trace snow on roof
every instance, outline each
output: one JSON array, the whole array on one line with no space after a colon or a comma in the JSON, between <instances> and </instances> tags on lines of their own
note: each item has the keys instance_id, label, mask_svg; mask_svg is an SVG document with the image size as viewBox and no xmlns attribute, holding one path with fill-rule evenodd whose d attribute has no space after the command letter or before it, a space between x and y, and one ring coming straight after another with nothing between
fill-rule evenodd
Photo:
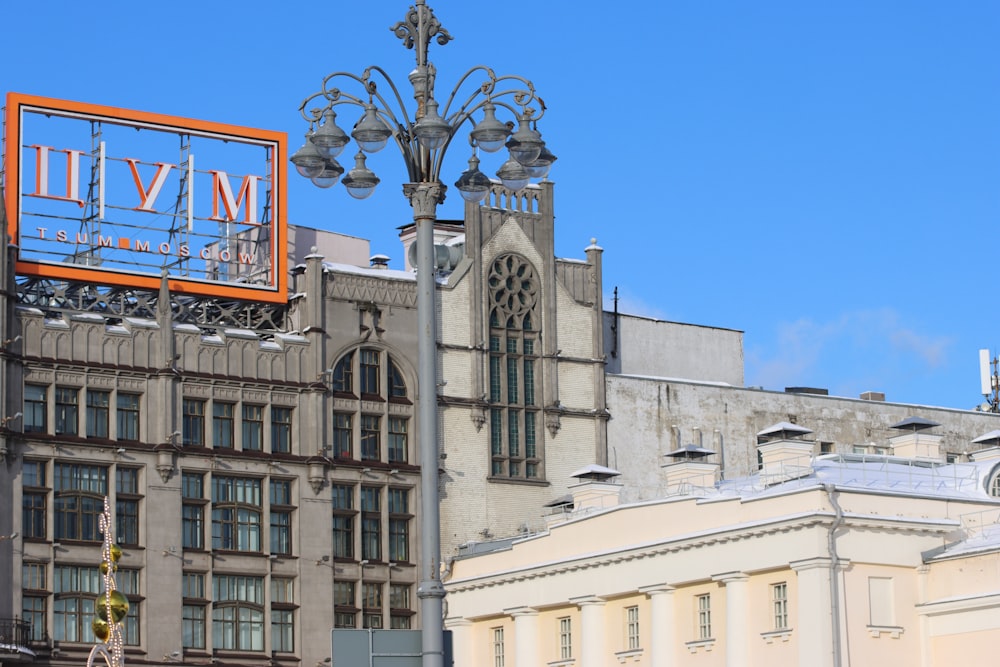
<instances>
[{"instance_id":1,"label":"snow on roof","mask_svg":"<svg viewBox=\"0 0 1000 667\"><path fill-rule=\"evenodd\" d=\"M619 471L603 466L595 464L588 464L588 465L570 474L570 477L580 478L590 476L597 476L608 477L622 475Z\"/></svg>"},{"instance_id":2,"label":"snow on roof","mask_svg":"<svg viewBox=\"0 0 1000 667\"><path fill-rule=\"evenodd\" d=\"M989 432L976 438L971 441L973 443L984 443L989 442L1000 441L1000 429L996 429Z\"/></svg>"},{"instance_id":3,"label":"snow on roof","mask_svg":"<svg viewBox=\"0 0 1000 667\"><path fill-rule=\"evenodd\" d=\"M757 433L757 436L766 436L786 433L795 434L805 434L812 433L812 430L786 421L782 421L766 428Z\"/></svg>"},{"instance_id":4,"label":"snow on roof","mask_svg":"<svg viewBox=\"0 0 1000 667\"><path fill-rule=\"evenodd\" d=\"M700 447L693 444L689 444L667 453L663 456L677 457L684 456L708 456L716 453L714 450Z\"/></svg>"}]
</instances>

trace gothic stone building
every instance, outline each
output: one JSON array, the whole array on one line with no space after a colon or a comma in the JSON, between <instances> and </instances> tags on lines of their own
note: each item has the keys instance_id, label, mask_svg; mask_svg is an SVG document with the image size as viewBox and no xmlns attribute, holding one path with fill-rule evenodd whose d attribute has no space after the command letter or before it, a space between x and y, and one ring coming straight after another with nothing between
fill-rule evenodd
<instances>
[{"instance_id":1,"label":"gothic stone building","mask_svg":"<svg viewBox=\"0 0 1000 667\"><path fill-rule=\"evenodd\" d=\"M421 470L416 435L416 293L413 273L327 261L319 249L302 252L308 229L289 248L295 255L288 306L272 310L253 304L181 297L164 285L157 294L14 277L11 254L3 258L7 287L2 310L0 532L0 562L0 617L30 622L31 650L21 661L58 665L81 664L94 642L89 621L100 586L98 517L108 496L121 557L117 585L131 600L124 627L129 664L192 662L251 665L316 665L329 657L330 627L419 628L416 594ZM447 258L439 270L439 366L440 478L443 553L488 535L538 531L542 505L566 491L572 469L603 460L607 414L604 397L600 248L592 245L580 261L554 258L552 184L546 183L514 195L497 186L485 206L467 205L464 224L441 225L438 236Z\"/></svg>"}]
</instances>

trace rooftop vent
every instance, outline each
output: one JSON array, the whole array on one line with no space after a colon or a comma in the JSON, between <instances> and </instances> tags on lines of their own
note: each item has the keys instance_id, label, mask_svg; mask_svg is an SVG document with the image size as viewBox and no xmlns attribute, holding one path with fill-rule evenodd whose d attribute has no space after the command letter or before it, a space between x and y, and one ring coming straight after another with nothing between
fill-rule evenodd
<instances>
[{"instance_id":1,"label":"rooftop vent","mask_svg":"<svg viewBox=\"0 0 1000 667\"><path fill-rule=\"evenodd\" d=\"M387 269L390 260L389 256L382 254L375 254L370 257L370 267L378 269Z\"/></svg>"}]
</instances>

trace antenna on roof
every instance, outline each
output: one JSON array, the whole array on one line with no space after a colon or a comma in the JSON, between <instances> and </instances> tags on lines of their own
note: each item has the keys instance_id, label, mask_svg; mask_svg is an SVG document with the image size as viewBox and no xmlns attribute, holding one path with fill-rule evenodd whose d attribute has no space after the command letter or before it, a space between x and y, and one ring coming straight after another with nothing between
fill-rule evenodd
<instances>
[{"instance_id":1,"label":"antenna on roof","mask_svg":"<svg viewBox=\"0 0 1000 667\"><path fill-rule=\"evenodd\" d=\"M979 409L982 411L996 413L1000 412L1000 372L998 368L1000 361L997 357L990 358L989 349L979 349L980 362L981 392L987 400Z\"/></svg>"}]
</instances>

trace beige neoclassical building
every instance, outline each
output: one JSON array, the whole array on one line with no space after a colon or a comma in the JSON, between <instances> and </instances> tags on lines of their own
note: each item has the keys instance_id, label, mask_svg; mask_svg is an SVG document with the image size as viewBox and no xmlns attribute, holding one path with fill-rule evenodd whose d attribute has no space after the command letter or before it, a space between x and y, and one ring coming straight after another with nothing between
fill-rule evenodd
<instances>
[{"instance_id":1,"label":"beige neoclassical building","mask_svg":"<svg viewBox=\"0 0 1000 667\"><path fill-rule=\"evenodd\" d=\"M455 633L457 663L515 667L541 664L578 667L708 665L734 667L738 665L988 665L1000 632L1000 490L1000 450L987 446L966 463L946 463L938 453L941 437L923 430L902 433L886 444L890 455L814 454L799 430L780 424L761 442L762 468L756 475L720 481L708 450L688 446L673 453L661 471L667 493L655 500L621 504L622 485L615 470L594 465L577 471L572 495L553 505L549 528L541 534L479 548L479 553L455 561L448 580L448 625Z\"/></svg>"}]
</instances>

